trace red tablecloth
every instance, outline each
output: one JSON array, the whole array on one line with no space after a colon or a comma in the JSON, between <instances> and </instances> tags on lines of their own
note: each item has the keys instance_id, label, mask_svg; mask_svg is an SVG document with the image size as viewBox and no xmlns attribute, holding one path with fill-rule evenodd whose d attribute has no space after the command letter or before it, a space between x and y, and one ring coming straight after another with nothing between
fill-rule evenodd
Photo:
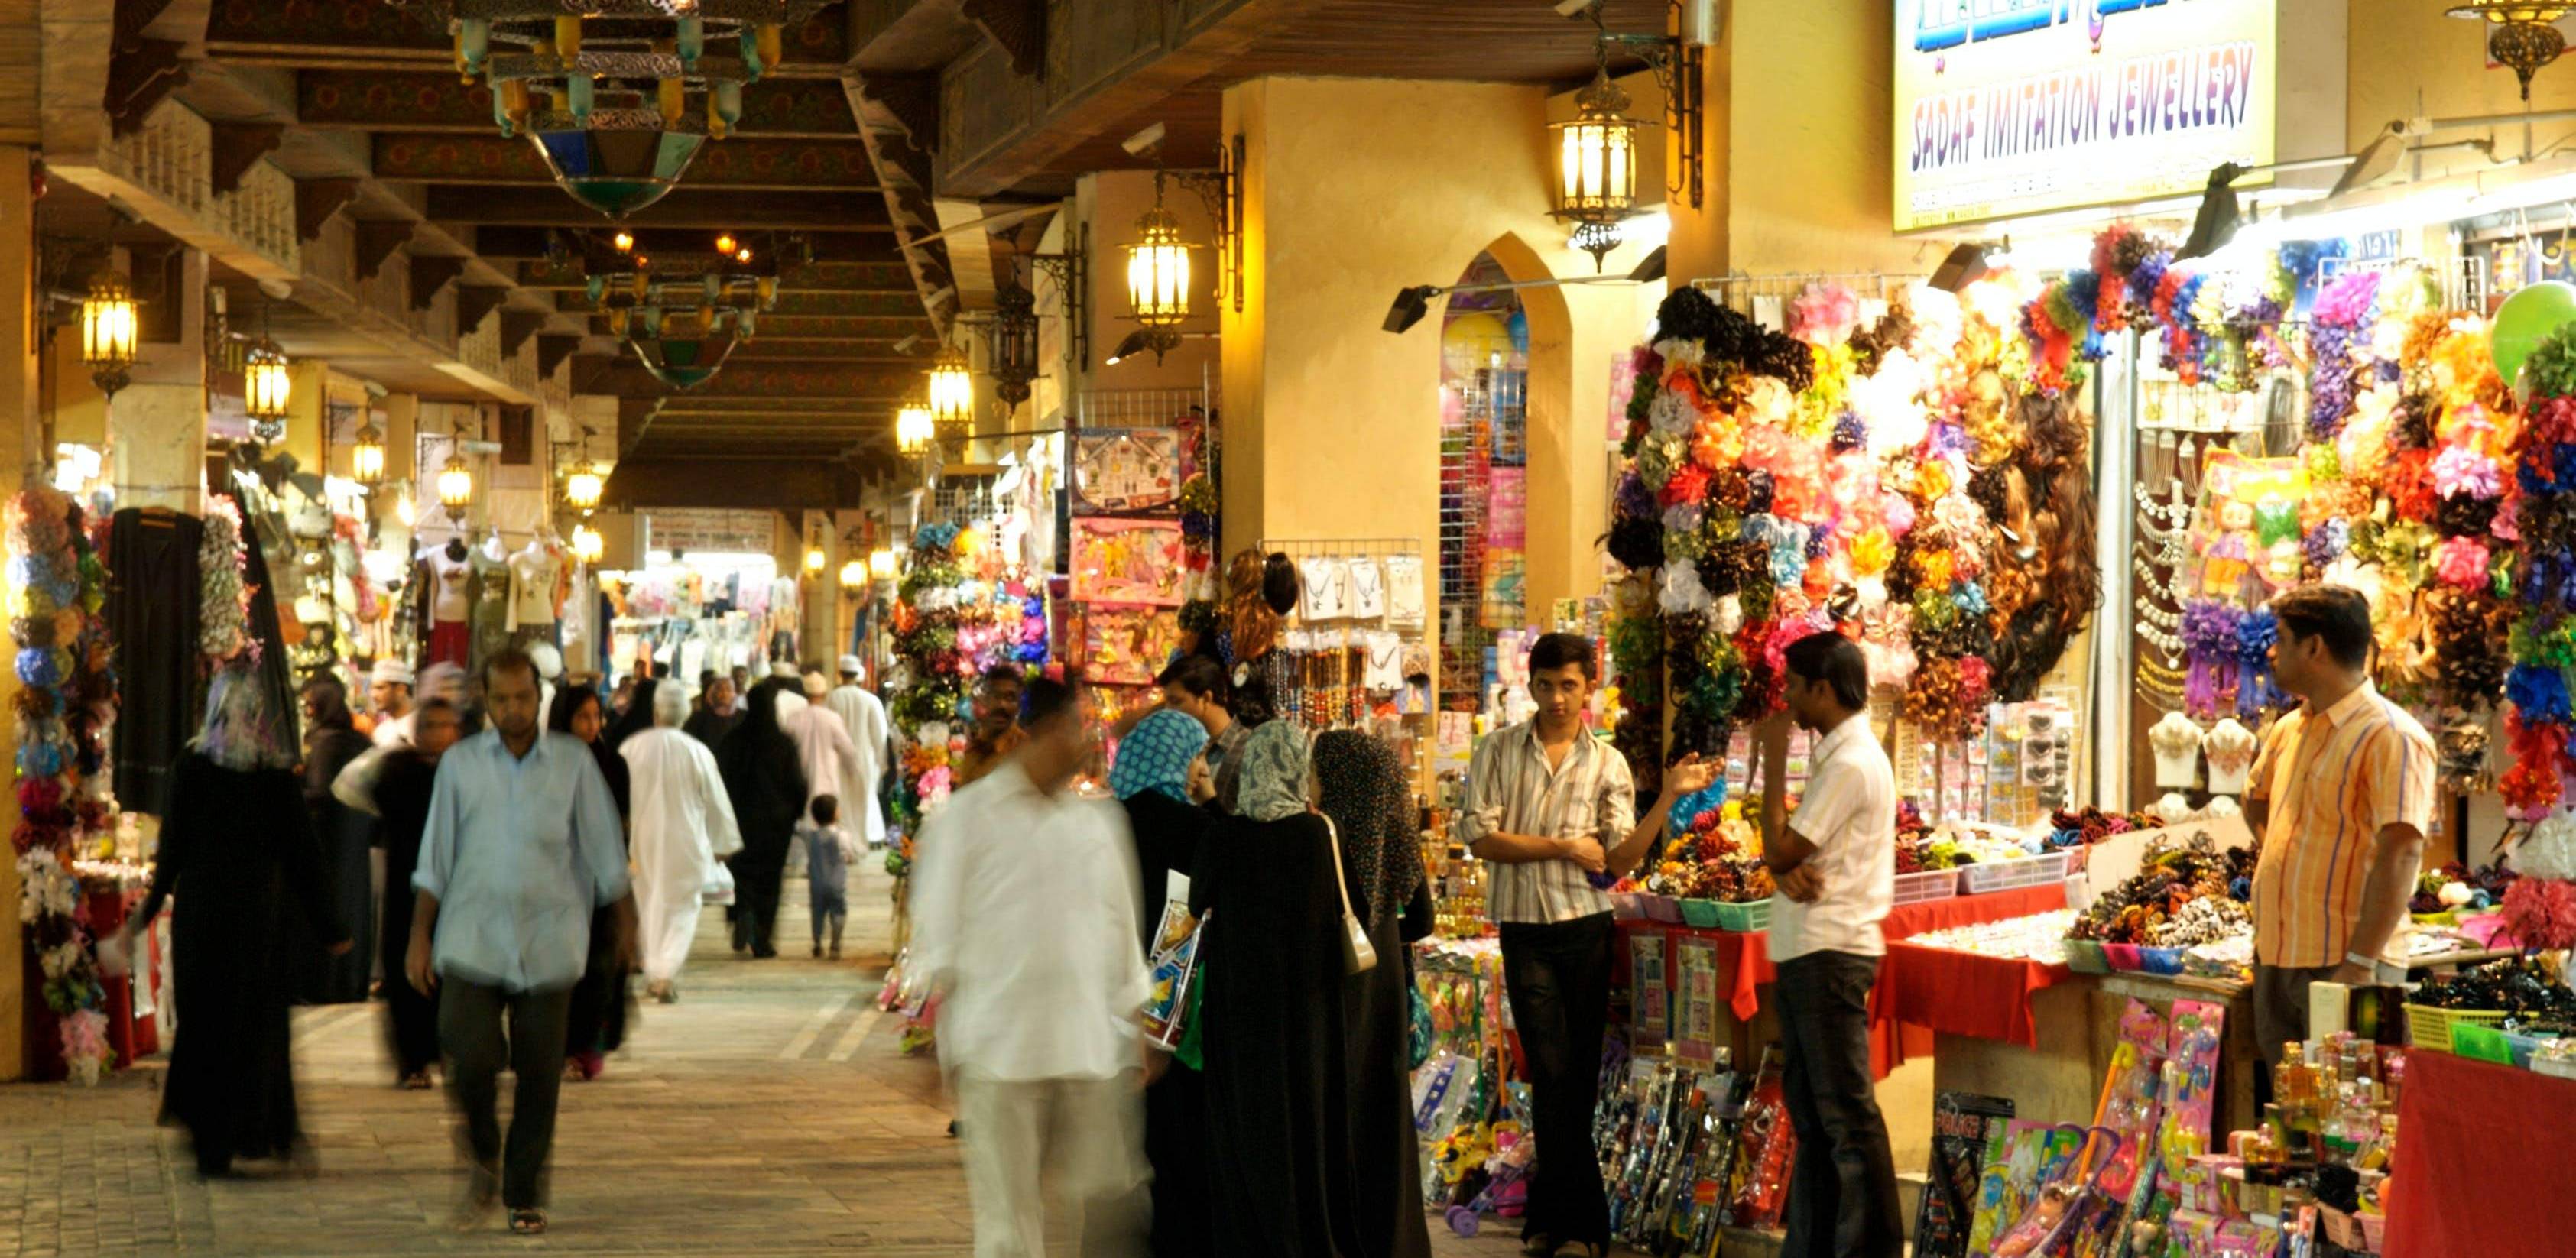
<instances>
[{"instance_id":1,"label":"red tablecloth","mask_svg":"<svg viewBox=\"0 0 2576 1258\"><path fill-rule=\"evenodd\" d=\"M2060 883L1897 906L1881 925L1891 953L1872 992L1873 1066L1882 1077L1898 1063L1929 1051L1928 1037L1915 1036L1909 1045L1899 1022L1952 1031L1960 1028L1905 1015L1895 957L1899 940L1933 930L2010 919L2065 908L2065 887ZM1713 940L1726 982L1728 1002L1739 1021L1751 1021L1760 1010L1759 987L1776 983L1777 971L1767 952L1767 935L1690 927L1682 924L1632 919L1618 923L1623 934L1656 933L1670 941L1686 937ZM2018 1015L2024 1037L2014 1042L2027 1044L2029 1013L2026 992L2006 1006L1998 995L1991 1012L2003 1020ZM1916 969L1934 983L1919 996L1924 1005L1933 1007L1956 997L1939 986L1940 979L1921 966ZM1622 982L1627 974L1628 948L1619 948L1614 966ZM1667 975L1677 973L1677 963L1667 951ZM2000 1032L1987 1038L2009 1038Z\"/></svg>"},{"instance_id":2,"label":"red tablecloth","mask_svg":"<svg viewBox=\"0 0 2576 1258\"><path fill-rule=\"evenodd\" d=\"M2439 1052L2411 1052L2401 1098L2398 1152L2387 1207L2384 1258L2434 1258L2562 1252L2576 1233L2576 1104L2576 1082Z\"/></svg>"},{"instance_id":3,"label":"red tablecloth","mask_svg":"<svg viewBox=\"0 0 2576 1258\"><path fill-rule=\"evenodd\" d=\"M2035 1046L2035 1026L2030 1006L2031 994L2069 978L2073 972L2066 966L1990 957L1891 941L1878 990L1888 994L1891 1016L1905 1023L2028 1047Z\"/></svg>"}]
</instances>

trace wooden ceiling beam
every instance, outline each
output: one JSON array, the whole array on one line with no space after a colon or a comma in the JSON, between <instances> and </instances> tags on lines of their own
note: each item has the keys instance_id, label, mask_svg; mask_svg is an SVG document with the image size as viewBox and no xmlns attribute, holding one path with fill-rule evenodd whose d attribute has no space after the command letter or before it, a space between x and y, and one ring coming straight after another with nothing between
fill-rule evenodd
<instances>
[{"instance_id":1,"label":"wooden ceiling beam","mask_svg":"<svg viewBox=\"0 0 2576 1258\"><path fill-rule=\"evenodd\" d=\"M297 205L297 229L299 241L310 241L317 238L328 219L354 198L364 185L364 180L353 178L302 179L295 181Z\"/></svg>"},{"instance_id":2,"label":"wooden ceiling beam","mask_svg":"<svg viewBox=\"0 0 2576 1258\"><path fill-rule=\"evenodd\" d=\"M411 238L416 226L411 220L359 220L356 224L356 247L355 252L356 276L362 280L374 277L394 252Z\"/></svg>"},{"instance_id":3,"label":"wooden ceiling beam","mask_svg":"<svg viewBox=\"0 0 2576 1258\"><path fill-rule=\"evenodd\" d=\"M500 348L504 357L514 358L529 339L547 324L547 316L541 312L525 310L503 309L500 331Z\"/></svg>"},{"instance_id":4,"label":"wooden ceiling beam","mask_svg":"<svg viewBox=\"0 0 2576 1258\"><path fill-rule=\"evenodd\" d=\"M875 190L876 180L863 148L852 136L839 139L772 139L740 138L706 145L684 176L683 189L719 188L740 191ZM477 186L554 186L554 175L533 144L489 133L488 124L484 135L377 134L372 138L373 172L379 180Z\"/></svg>"},{"instance_id":5,"label":"wooden ceiling beam","mask_svg":"<svg viewBox=\"0 0 2576 1258\"><path fill-rule=\"evenodd\" d=\"M409 307L415 311L426 311L434 302L439 292L461 275L470 258L460 256L427 255L415 253L410 256L410 272Z\"/></svg>"},{"instance_id":6,"label":"wooden ceiling beam","mask_svg":"<svg viewBox=\"0 0 2576 1258\"><path fill-rule=\"evenodd\" d=\"M479 81L465 82L451 69L424 70L344 69L317 66L298 71L295 91L300 127L400 134L496 135L488 87ZM856 127L836 82L828 79L779 77L744 86L743 113L735 132L739 138L856 138Z\"/></svg>"},{"instance_id":7,"label":"wooden ceiling beam","mask_svg":"<svg viewBox=\"0 0 2576 1258\"><path fill-rule=\"evenodd\" d=\"M211 189L216 195L228 195L238 191L242 179L259 159L276 149L284 139L285 125L280 123L210 121L210 155L209 170Z\"/></svg>"},{"instance_id":8,"label":"wooden ceiling beam","mask_svg":"<svg viewBox=\"0 0 2576 1258\"><path fill-rule=\"evenodd\" d=\"M789 197L746 197L736 192L682 186L625 220L638 227L750 230L768 229L849 232L887 229L888 221L882 197L874 192L837 191ZM434 221L475 226L496 225L590 229L602 226L602 216L555 188L525 187L476 188L433 184L427 189L426 217Z\"/></svg>"},{"instance_id":9,"label":"wooden ceiling beam","mask_svg":"<svg viewBox=\"0 0 2576 1258\"><path fill-rule=\"evenodd\" d=\"M582 338L576 335L541 334L537 336L537 362L538 374L541 379L551 377L559 365L579 348Z\"/></svg>"},{"instance_id":10,"label":"wooden ceiling beam","mask_svg":"<svg viewBox=\"0 0 2576 1258\"><path fill-rule=\"evenodd\" d=\"M548 234L609 229L605 221L594 215L582 223L558 226L493 224L474 225L471 237L478 255L495 262L541 260L548 256ZM816 262L885 262L899 260L891 234L881 229L845 230L829 226L796 229L811 248ZM629 228L644 251L681 252L706 248L711 234L703 228L638 226ZM553 194L568 206L574 205L561 193Z\"/></svg>"},{"instance_id":11,"label":"wooden ceiling beam","mask_svg":"<svg viewBox=\"0 0 2576 1258\"><path fill-rule=\"evenodd\" d=\"M457 326L460 336L472 333L492 311L505 302L512 292L511 287L496 285L463 285L457 289Z\"/></svg>"}]
</instances>

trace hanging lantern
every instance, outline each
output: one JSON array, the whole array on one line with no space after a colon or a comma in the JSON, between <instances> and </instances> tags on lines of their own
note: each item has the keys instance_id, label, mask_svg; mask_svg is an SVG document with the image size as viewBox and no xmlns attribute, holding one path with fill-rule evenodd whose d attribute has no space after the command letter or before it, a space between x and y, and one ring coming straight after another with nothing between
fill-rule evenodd
<instances>
[{"instance_id":1,"label":"hanging lantern","mask_svg":"<svg viewBox=\"0 0 2576 1258\"><path fill-rule=\"evenodd\" d=\"M381 433L370 420L358 430L351 452L352 477L362 484L372 486L382 481L386 465L386 450Z\"/></svg>"},{"instance_id":2,"label":"hanging lantern","mask_svg":"<svg viewBox=\"0 0 2576 1258\"><path fill-rule=\"evenodd\" d=\"M262 443L273 443L283 436L291 398L291 385L286 356L273 340L264 336L247 351L244 372L244 400L254 437Z\"/></svg>"},{"instance_id":3,"label":"hanging lantern","mask_svg":"<svg viewBox=\"0 0 2576 1258\"><path fill-rule=\"evenodd\" d=\"M460 517L472 501L474 489L472 473L461 453L451 453L437 477L436 484L441 505Z\"/></svg>"},{"instance_id":4,"label":"hanging lantern","mask_svg":"<svg viewBox=\"0 0 2576 1258\"><path fill-rule=\"evenodd\" d=\"M862 559L854 558L843 564L839 570L839 583L845 591L859 591L867 585L869 578L868 562Z\"/></svg>"},{"instance_id":5,"label":"hanging lantern","mask_svg":"<svg viewBox=\"0 0 2576 1258\"><path fill-rule=\"evenodd\" d=\"M1626 116L1629 98L1608 76L1605 63L1597 69L1595 80L1575 95L1576 117L1550 126L1559 133L1560 177L1553 215L1576 224L1576 246L1594 255L1597 269L1619 238L1613 227L1633 215L1636 190L1636 139L1641 123Z\"/></svg>"},{"instance_id":6,"label":"hanging lantern","mask_svg":"<svg viewBox=\"0 0 2576 1258\"><path fill-rule=\"evenodd\" d=\"M93 381L102 392L111 397L130 381L130 370L136 358L138 327L135 305L123 276L104 270L94 277L82 305L82 359L91 368Z\"/></svg>"},{"instance_id":7,"label":"hanging lantern","mask_svg":"<svg viewBox=\"0 0 2576 1258\"><path fill-rule=\"evenodd\" d=\"M899 565L899 557L895 551L889 548L879 548L871 553L868 559L868 572L876 580L891 581L898 575Z\"/></svg>"},{"instance_id":8,"label":"hanging lantern","mask_svg":"<svg viewBox=\"0 0 2576 1258\"><path fill-rule=\"evenodd\" d=\"M926 389L930 413L943 434L964 428L971 418L973 399L972 375L966 354L952 346L944 349L926 375Z\"/></svg>"},{"instance_id":9,"label":"hanging lantern","mask_svg":"<svg viewBox=\"0 0 2576 1258\"><path fill-rule=\"evenodd\" d=\"M571 537L571 548L575 557L583 563L597 563L604 555L604 537L595 529L585 523L575 525Z\"/></svg>"},{"instance_id":10,"label":"hanging lantern","mask_svg":"<svg viewBox=\"0 0 2576 1258\"><path fill-rule=\"evenodd\" d=\"M722 232L716 238L714 244L716 252L720 254L732 254L738 251L738 243L735 237L729 232Z\"/></svg>"},{"instance_id":11,"label":"hanging lantern","mask_svg":"<svg viewBox=\"0 0 2576 1258\"><path fill-rule=\"evenodd\" d=\"M2446 10L2449 16L2478 20L2492 27L2487 43L2488 56L2495 62L2515 70L2523 102L2529 103L2531 81L2538 71L2555 61L2565 51L2565 38L2554 24L2576 6L2539 0L2474 0Z\"/></svg>"},{"instance_id":12,"label":"hanging lantern","mask_svg":"<svg viewBox=\"0 0 2576 1258\"><path fill-rule=\"evenodd\" d=\"M1128 254L1127 279L1131 318L1149 329L1172 328L1184 321L1190 313L1190 247L1182 239L1178 220L1162 203L1162 179L1158 172L1155 205L1138 220L1139 241L1126 246Z\"/></svg>"},{"instance_id":13,"label":"hanging lantern","mask_svg":"<svg viewBox=\"0 0 2576 1258\"><path fill-rule=\"evenodd\" d=\"M996 396L1013 409L1031 397L1031 386L1038 374L1039 332L1034 295L1025 287L1014 282L996 293L996 312L989 329L989 366Z\"/></svg>"},{"instance_id":14,"label":"hanging lantern","mask_svg":"<svg viewBox=\"0 0 2576 1258\"><path fill-rule=\"evenodd\" d=\"M598 472L590 468L580 468L567 476L565 486L565 498L568 505L578 510L587 511L596 507L601 499L604 488L604 480Z\"/></svg>"},{"instance_id":15,"label":"hanging lantern","mask_svg":"<svg viewBox=\"0 0 2576 1258\"><path fill-rule=\"evenodd\" d=\"M898 413L895 432L897 448L903 455L919 455L927 451L933 438L935 427L931 412L927 405L917 400L905 404Z\"/></svg>"},{"instance_id":16,"label":"hanging lantern","mask_svg":"<svg viewBox=\"0 0 2576 1258\"><path fill-rule=\"evenodd\" d=\"M809 573L821 573L826 567L829 561L825 551L818 547L809 547L805 553L804 566Z\"/></svg>"}]
</instances>

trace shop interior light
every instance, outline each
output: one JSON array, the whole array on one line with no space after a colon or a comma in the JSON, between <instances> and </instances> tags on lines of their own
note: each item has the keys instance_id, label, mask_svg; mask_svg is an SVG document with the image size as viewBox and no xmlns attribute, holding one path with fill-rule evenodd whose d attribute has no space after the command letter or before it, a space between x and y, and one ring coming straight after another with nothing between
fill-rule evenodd
<instances>
[{"instance_id":1,"label":"shop interior light","mask_svg":"<svg viewBox=\"0 0 2576 1258\"><path fill-rule=\"evenodd\" d=\"M407 529L413 527L417 522L417 509L410 491L406 488L398 494L395 506L397 519Z\"/></svg>"},{"instance_id":2,"label":"shop interior light","mask_svg":"<svg viewBox=\"0 0 2576 1258\"><path fill-rule=\"evenodd\" d=\"M870 554L867 562L870 575L877 580L892 580L898 575L899 558L896 552L889 548L878 548Z\"/></svg>"},{"instance_id":3,"label":"shop interior light","mask_svg":"<svg viewBox=\"0 0 2576 1258\"><path fill-rule=\"evenodd\" d=\"M110 398L130 381L130 371L137 354L138 325L135 304L125 278L111 271L102 271L93 278L82 304L82 361L91 368L93 382Z\"/></svg>"},{"instance_id":4,"label":"shop interior light","mask_svg":"<svg viewBox=\"0 0 2576 1258\"><path fill-rule=\"evenodd\" d=\"M895 435L898 451L906 455L919 455L927 451L934 437L935 427L931 412L926 403L917 400L906 403L898 412Z\"/></svg>"},{"instance_id":5,"label":"shop interior light","mask_svg":"<svg viewBox=\"0 0 2576 1258\"><path fill-rule=\"evenodd\" d=\"M386 449L381 432L370 420L359 429L351 449L352 477L363 485L373 486L381 483L386 467Z\"/></svg>"},{"instance_id":6,"label":"shop interior light","mask_svg":"<svg viewBox=\"0 0 2576 1258\"><path fill-rule=\"evenodd\" d=\"M604 537L599 531L584 523L574 525L571 536L571 546L574 556L583 563L596 563L604 557Z\"/></svg>"}]
</instances>

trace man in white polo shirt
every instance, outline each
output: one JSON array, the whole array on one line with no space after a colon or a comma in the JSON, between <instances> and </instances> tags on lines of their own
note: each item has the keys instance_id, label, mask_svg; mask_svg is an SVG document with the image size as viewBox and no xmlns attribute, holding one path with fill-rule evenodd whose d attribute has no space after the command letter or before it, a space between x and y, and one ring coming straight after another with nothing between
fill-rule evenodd
<instances>
[{"instance_id":1,"label":"man in white polo shirt","mask_svg":"<svg viewBox=\"0 0 2576 1258\"><path fill-rule=\"evenodd\" d=\"M1868 1028L1868 1003L1884 948L1880 925L1892 906L1896 795L1891 767L1867 720L1868 668L1862 648L1846 637L1826 631L1801 639L1786 650L1785 709L1762 728L1764 860L1778 881L1769 934L1786 1067L1783 1092L1798 1142L1786 1213L1782 1258L1898 1258L1902 1251L1900 1211L1886 1126L1874 1099ZM1793 816L1785 809L1788 720L1818 734L1801 803Z\"/></svg>"}]
</instances>

